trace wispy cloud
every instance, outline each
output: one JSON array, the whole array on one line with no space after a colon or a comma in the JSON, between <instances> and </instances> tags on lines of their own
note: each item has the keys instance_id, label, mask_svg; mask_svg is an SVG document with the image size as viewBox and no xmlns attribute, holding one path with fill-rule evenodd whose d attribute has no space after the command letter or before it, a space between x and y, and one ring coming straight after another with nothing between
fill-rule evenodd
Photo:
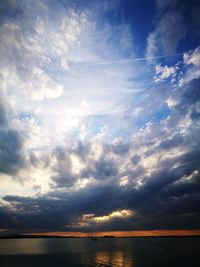
<instances>
[{"instance_id":1,"label":"wispy cloud","mask_svg":"<svg viewBox=\"0 0 200 267\"><path fill-rule=\"evenodd\" d=\"M169 55L165 55L150 57L134 58L123 59L121 60L112 61L98 62L90 64L87 66L92 66L105 65L116 64L125 63L136 62L143 61L147 61L157 59L162 59L174 57L178 57L184 54L182 53L175 53L177 54Z\"/></svg>"}]
</instances>

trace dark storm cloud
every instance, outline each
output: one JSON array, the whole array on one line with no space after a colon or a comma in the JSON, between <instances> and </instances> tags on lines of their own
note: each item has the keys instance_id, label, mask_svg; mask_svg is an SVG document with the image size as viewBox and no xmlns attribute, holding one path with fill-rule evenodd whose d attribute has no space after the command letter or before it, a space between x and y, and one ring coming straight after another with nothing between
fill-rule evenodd
<instances>
[{"instance_id":1,"label":"dark storm cloud","mask_svg":"<svg viewBox=\"0 0 200 267\"><path fill-rule=\"evenodd\" d=\"M71 151L73 152L80 157L84 159L85 159L85 156L86 158L91 148L91 143L87 142L89 143L84 142L84 144L82 141L78 141L71 147L73 147Z\"/></svg>"},{"instance_id":2,"label":"dark storm cloud","mask_svg":"<svg viewBox=\"0 0 200 267\"><path fill-rule=\"evenodd\" d=\"M13 223L15 218L15 215L6 208L7 207L0 206L0 210L1 226L3 228L7 228L5 229L9 228L7 229L11 228L12 229L14 225Z\"/></svg>"},{"instance_id":3,"label":"dark storm cloud","mask_svg":"<svg viewBox=\"0 0 200 267\"><path fill-rule=\"evenodd\" d=\"M4 200L15 206L15 210L0 214L2 218L1 227L7 224L12 229L21 230L25 231L31 229L37 230L42 229L47 231L52 230L62 231L65 230L71 230L93 231L94 224L83 227L74 227L73 225L78 223L83 214L95 213L95 216L101 216L109 214L113 211L126 208L133 209L136 213L133 217L122 220L115 218L109 222L97 225L98 231L109 230L157 229L161 229L164 227L167 229L175 229L180 226L184 228L195 228L199 219L199 191L194 194L190 194L177 197L170 193L169 187L164 194L160 186L156 188L151 186L150 190L145 189L137 190L129 188L120 188L116 185L106 184L107 185L87 188L73 193L55 192L43 198L27 198L10 196L4 197ZM171 193L174 191L171 188Z\"/></svg>"},{"instance_id":4,"label":"dark storm cloud","mask_svg":"<svg viewBox=\"0 0 200 267\"><path fill-rule=\"evenodd\" d=\"M104 179L108 178L117 174L117 168L114 162L108 159L107 159L102 158L94 162L93 166L91 166L91 174L97 179Z\"/></svg>"},{"instance_id":5,"label":"dark storm cloud","mask_svg":"<svg viewBox=\"0 0 200 267\"><path fill-rule=\"evenodd\" d=\"M177 134L171 138L163 140L159 145L158 148L162 150L166 149L167 150L172 148L177 147L181 144L183 144L184 140L183 136L179 135L181 134Z\"/></svg>"},{"instance_id":6,"label":"dark storm cloud","mask_svg":"<svg viewBox=\"0 0 200 267\"><path fill-rule=\"evenodd\" d=\"M134 164L138 164L140 160L140 157L138 155L134 155L131 159L131 162Z\"/></svg>"},{"instance_id":7,"label":"dark storm cloud","mask_svg":"<svg viewBox=\"0 0 200 267\"><path fill-rule=\"evenodd\" d=\"M110 148L114 153L119 155L120 153L120 155L123 154L127 154L129 152L129 148L130 148L128 143L122 142L117 142L119 143L115 143L110 146Z\"/></svg>"},{"instance_id":8,"label":"dark storm cloud","mask_svg":"<svg viewBox=\"0 0 200 267\"><path fill-rule=\"evenodd\" d=\"M200 4L198 0L186 1L188 0L170 0L164 1L160 0L156 0L157 9L156 24L155 30L149 34L148 41L147 53L150 57L150 55L162 54L163 50L165 54L172 54L176 52L179 47L181 47L181 41L187 38L192 38L197 42L199 42L198 38L200 33L198 25L199 19L197 13L200 8ZM176 25L176 27L173 26Z\"/></svg>"},{"instance_id":9,"label":"dark storm cloud","mask_svg":"<svg viewBox=\"0 0 200 267\"><path fill-rule=\"evenodd\" d=\"M66 230L73 231L71 230L93 231L93 224L83 227L72 226L79 222L83 214L89 214L93 213L97 216L107 215L116 210L125 209L131 209L135 211L135 216L123 220L115 218L109 222L98 225L98 231L110 230L163 229L169 229L184 228L189 229L198 227L198 223L200 220L200 211L199 207L200 193L199 171L200 161L200 151L197 149L186 153L171 160L162 163L157 171L152 172L151 177L147 177L144 186L136 190L133 186L127 187L121 187L112 181L99 185L86 187L75 192L55 191L43 197L37 198L31 198L8 196L3 199L13 205L15 209L2 213L2 228L6 223L10 228L26 231L30 229L39 230L43 229L47 231L52 230L62 231ZM192 176L191 180L181 180L185 176ZM63 151L60 155L61 159L65 159ZM178 162L179 167L173 168ZM138 177L139 173L135 176Z\"/></svg>"},{"instance_id":10,"label":"dark storm cloud","mask_svg":"<svg viewBox=\"0 0 200 267\"><path fill-rule=\"evenodd\" d=\"M57 174L52 177L52 179L55 183L57 188L58 187L64 187L68 186L69 187L73 185L76 181L77 178L76 175L73 175L72 170L72 162L69 156L70 156L70 153L66 150L60 147L59 147L55 149L54 153L53 153L57 161L56 165L54 168L54 172L55 170Z\"/></svg>"},{"instance_id":11,"label":"dark storm cloud","mask_svg":"<svg viewBox=\"0 0 200 267\"><path fill-rule=\"evenodd\" d=\"M42 165L45 169L46 168L50 165L50 159L51 161L50 155L46 153L39 156L37 156L34 152L30 152L29 155L29 160L31 165L35 168L36 168Z\"/></svg>"},{"instance_id":12,"label":"dark storm cloud","mask_svg":"<svg viewBox=\"0 0 200 267\"><path fill-rule=\"evenodd\" d=\"M21 17L23 13L23 10L17 5L17 1L7 0L2 0L0 3L0 22L5 21L9 18L7 17L11 18L16 19Z\"/></svg>"},{"instance_id":13,"label":"dark storm cloud","mask_svg":"<svg viewBox=\"0 0 200 267\"><path fill-rule=\"evenodd\" d=\"M199 171L194 171L193 175L194 176L187 180L184 176L181 181L180 180L173 183L168 186L163 190L163 194L167 196L176 197L185 196L189 194L197 194L199 193L200 181L200 175Z\"/></svg>"},{"instance_id":14,"label":"dark storm cloud","mask_svg":"<svg viewBox=\"0 0 200 267\"><path fill-rule=\"evenodd\" d=\"M83 214L95 214L95 216L104 216L121 209L132 209L135 213L133 217L121 219L115 218L105 223L98 224L98 231L113 230L174 229L180 228L189 229L199 228L200 216L199 204L200 200L200 178L199 174L200 158L199 139L196 132L198 122L194 119L191 127L187 129L186 134L182 135L178 126L185 117L189 114L191 109L200 98L196 90L199 80L195 80L187 85L189 92L183 89L179 98L181 105L176 106L176 110L180 113L178 117L174 114L176 121L176 128L169 120L162 122L158 127L163 127L163 123L168 125L167 133L162 129L154 129L153 125L148 129L145 136L139 135L137 140L133 139L133 143L126 144L127 149L121 149L121 144L115 143L114 150L112 145L102 145L103 156L97 159L88 158L91 151L91 144L78 143L70 148L60 147L54 150L53 154L57 161L56 170L58 175L53 178L56 187L64 189L70 187L79 179L92 176L101 183L70 192L56 190L42 197L36 198L27 198L7 196L3 199L13 205L15 209L1 211L2 223L1 228L7 224L10 229L16 229L26 231L30 229L37 230L41 229L46 230L59 231L70 230L93 231L94 225L91 223L84 227L77 225ZM147 175L146 170L142 164L144 157L154 156L160 153L167 153L176 148L183 148L183 153L158 160L157 168ZM72 169L70 158L71 153L77 155L84 164L84 168L79 175L72 175ZM121 175L128 175L130 179L129 186L119 186L118 182ZM134 169L128 168L120 174L120 165L124 157ZM136 152L139 147L147 148L142 157ZM143 185L136 188L137 178L143 176ZM113 154L119 158L118 163L108 158ZM185 107L182 113L181 106ZM157 145L156 140L161 140ZM137 144L135 148L134 140Z\"/></svg>"},{"instance_id":15,"label":"dark storm cloud","mask_svg":"<svg viewBox=\"0 0 200 267\"><path fill-rule=\"evenodd\" d=\"M53 193L51 197L33 199L35 198L26 198L14 196L8 196L3 199L14 204L18 211L10 211L10 224L13 224L13 227L21 229L40 229L38 228L47 229L58 229L56 230L63 229L61 230L67 229L65 225L68 225L81 216L85 213L91 213L95 212L97 215L101 215L105 212L109 212L111 208L116 208L119 204L119 200L115 203L115 196L113 199L114 188L113 189L111 185L109 185L96 188L95 187L81 191L72 194L60 193ZM13 223L13 218L17 216L19 224Z\"/></svg>"},{"instance_id":16,"label":"dark storm cloud","mask_svg":"<svg viewBox=\"0 0 200 267\"><path fill-rule=\"evenodd\" d=\"M20 169L21 169L24 164L23 151L22 153L23 142L21 137L17 131L15 130L10 129L6 130L0 131L0 172L12 174L14 174Z\"/></svg>"},{"instance_id":17,"label":"dark storm cloud","mask_svg":"<svg viewBox=\"0 0 200 267\"><path fill-rule=\"evenodd\" d=\"M140 204L138 205L138 209L139 213L154 216L157 214L159 216L177 216L177 225L179 220L178 215L181 215L193 213L197 215L200 211L199 207L200 197L200 178L199 174L200 158L200 151L197 147L196 152L193 147L191 150L183 154L185 155L178 156L171 161L168 162L166 161L159 164L159 169L151 173L151 177L147 178L144 186L139 190L138 195L140 199ZM191 220L191 227L195 222ZM167 217L166 219L166 226L167 224ZM188 180L185 178L189 177ZM177 164L178 166L174 168Z\"/></svg>"},{"instance_id":18,"label":"dark storm cloud","mask_svg":"<svg viewBox=\"0 0 200 267\"><path fill-rule=\"evenodd\" d=\"M88 155L91 153L91 145L82 143L76 145L74 150L65 148L58 149L56 153L60 168L66 167L69 155L73 152L83 160L85 167L81 173L72 179L74 182L79 178L92 176L98 181L104 182L104 185L89 186L76 192L70 193L58 192L51 193L51 197L56 197L57 200L50 199L48 200L41 199L39 206L43 207L43 200L49 207L49 214L54 217L54 208L56 216L60 218L59 223L49 228L60 230L80 230L89 231L93 229L92 223L84 227L77 227L72 226L78 222L83 214L89 213L95 213L95 216L100 216L107 215L116 210L125 209L130 209L136 212L134 216L123 220L115 218L108 222L104 223L98 225L99 231L108 230L161 229L172 229L183 228L187 229L198 228L198 224L200 220L200 211L199 207L200 199L200 178L199 174L200 158L200 141L198 135L198 121L191 116L187 117L194 108L200 97L197 91L199 84L199 80L195 79L182 87L181 91L179 87L179 103L174 107L179 115L173 113L167 120L162 121L157 126L153 125L146 129L146 133L140 135L130 143L118 143L102 145L103 156L97 159L89 159ZM178 153L165 158L158 158L157 167L148 174L145 172L149 169L141 165L145 157L153 157L160 153L167 154L175 149L183 149L182 153ZM67 172L63 177L61 174L56 186L64 188L69 185L65 181L72 177ZM179 126L185 118L190 118L192 122L191 126L185 129L185 134L181 133L183 126ZM119 186L118 181L124 175L129 175L129 186ZM120 173L120 166L124 160L130 163L129 167ZM141 157L136 150L142 147L147 148ZM138 177L142 177L143 185L136 188ZM120 161L109 158L113 153ZM176 123L170 123L174 118ZM6 201L12 201L8 197ZM166 93L166 100L169 95ZM156 99L160 99L157 94ZM56 205L48 203L54 203L55 200ZM69 164L68 171L71 168ZM45 211L41 208L42 213Z\"/></svg>"},{"instance_id":19,"label":"dark storm cloud","mask_svg":"<svg viewBox=\"0 0 200 267\"><path fill-rule=\"evenodd\" d=\"M9 125L9 114L8 107L6 107L6 101L1 96L0 101L0 172L11 174L15 174L24 164L23 145L23 139L21 134L16 129L12 129Z\"/></svg>"},{"instance_id":20,"label":"dark storm cloud","mask_svg":"<svg viewBox=\"0 0 200 267\"><path fill-rule=\"evenodd\" d=\"M182 87L183 93L181 100L176 107L176 108L182 112L187 112L188 108L192 107L192 105L200 100L200 89L199 91L200 85L200 79L198 78L196 78L191 81L184 86Z\"/></svg>"},{"instance_id":21,"label":"dark storm cloud","mask_svg":"<svg viewBox=\"0 0 200 267\"><path fill-rule=\"evenodd\" d=\"M3 96L2 98L0 94L0 128L4 127L3 128L7 125L7 113L5 107L4 100Z\"/></svg>"},{"instance_id":22,"label":"dark storm cloud","mask_svg":"<svg viewBox=\"0 0 200 267\"><path fill-rule=\"evenodd\" d=\"M106 180L118 175L118 169L117 165L115 161L109 158L110 153L115 153L120 155L128 152L128 146L126 143L125 145L119 144L119 147L116 143L114 146L106 145L102 145L103 152L103 156L97 159L90 156L91 152L91 144L88 143L84 144L82 142L78 142L71 147L64 147L66 148L57 147L53 153L53 157L56 158L56 164L54 170L57 174L52 177L54 183L54 187L68 187L72 186L76 183L79 178L88 178L93 177L98 180ZM73 169L73 161L70 157L74 155L78 157L80 161L84 168L80 170L80 173L74 174Z\"/></svg>"}]
</instances>

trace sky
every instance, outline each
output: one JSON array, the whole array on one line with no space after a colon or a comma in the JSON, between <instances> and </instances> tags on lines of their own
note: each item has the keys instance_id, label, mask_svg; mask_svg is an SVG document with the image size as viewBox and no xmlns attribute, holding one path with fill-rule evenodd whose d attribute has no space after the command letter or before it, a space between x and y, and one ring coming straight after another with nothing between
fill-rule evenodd
<instances>
[{"instance_id":1,"label":"sky","mask_svg":"<svg viewBox=\"0 0 200 267\"><path fill-rule=\"evenodd\" d=\"M65 233L69 235L73 233L111 232L136 233L144 231L151 233L176 230L183 234L188 230L196 232L200 229L200 76L200 0L170 0L101 0L1 0L0 5L0 177L0 234L11 233Z\"/></svg>"}]
</instances>

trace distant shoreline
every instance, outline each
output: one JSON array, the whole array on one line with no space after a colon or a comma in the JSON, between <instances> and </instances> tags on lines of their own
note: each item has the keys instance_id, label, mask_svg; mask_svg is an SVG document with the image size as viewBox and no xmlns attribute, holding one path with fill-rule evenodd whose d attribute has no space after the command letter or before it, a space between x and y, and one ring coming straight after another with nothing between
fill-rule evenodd
<instances>
[{"instance_id":1,"label":"distant shoreline","mask_svg":"<svg viewBox=\"0 0 200 267\"><path fill-rule=\"evenodd\" d=\"M27 239L48 238L54 239L57 238L61 239L66 238L86 238L90 239L94 237L92 236L85 237L77 236L55 236L37 235L2 235L4 236L0 236L0 239ZM171 238L175 237L176 238L178 237L183 238L200 237L199 235L171 235L167 236L163 235L159 236L153 236L153 235L151 236L115 236L101 236L96 238L100 239L104 239L121 238Z\"/></svg>"}]
</instances>

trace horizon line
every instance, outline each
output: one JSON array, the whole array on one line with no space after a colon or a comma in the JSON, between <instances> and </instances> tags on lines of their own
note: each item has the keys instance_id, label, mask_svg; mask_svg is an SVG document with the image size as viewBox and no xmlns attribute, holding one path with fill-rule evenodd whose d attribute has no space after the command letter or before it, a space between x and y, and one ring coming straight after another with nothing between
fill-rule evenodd
<instances>
[{"instance_id":1,"label":"horizon line","mask_svg":"<svg viewBox=\"0 0 200 267\"><path fill-rule=\"evenodd\" d=\"M109 231L95 232L95 236L98 237L106 236L123 237L152 237L177 236L200 236L200 229L186 230L182 229L172 230L167 230L163 229L161 230L145 230L125 231ZM77 237L90 237L94 235L94 233L92 232L80 232L82 231L76 232L69 232L53 231L51 232L39 232L25 233L21 233L21 235L40 236L47 236L52 237L50 236L67 237L72 237L70 236Z\"/></svg>"}]
</instances>

